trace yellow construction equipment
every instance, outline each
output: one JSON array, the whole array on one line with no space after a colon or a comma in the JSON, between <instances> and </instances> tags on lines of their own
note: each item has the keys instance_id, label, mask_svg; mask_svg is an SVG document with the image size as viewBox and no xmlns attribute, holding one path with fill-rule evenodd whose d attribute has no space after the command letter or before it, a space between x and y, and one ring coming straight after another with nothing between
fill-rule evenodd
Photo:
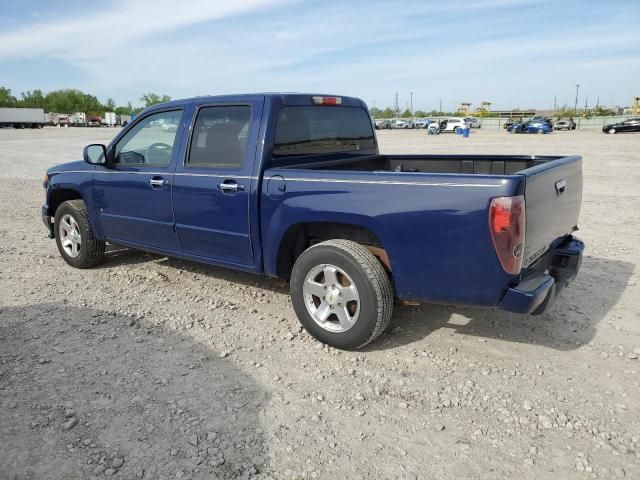
<instances>
[{"instance_id":1,"label":"yellow construction equipment","mask_svg":"<svg viewBox=\"0 0 640 480\"><path fill-rule=\"evenodd\" d=\"M638 115L640 112L640 97L636 96L633 101L632 108L632 114L634 115Z\"/></svg>"}]
</instances>

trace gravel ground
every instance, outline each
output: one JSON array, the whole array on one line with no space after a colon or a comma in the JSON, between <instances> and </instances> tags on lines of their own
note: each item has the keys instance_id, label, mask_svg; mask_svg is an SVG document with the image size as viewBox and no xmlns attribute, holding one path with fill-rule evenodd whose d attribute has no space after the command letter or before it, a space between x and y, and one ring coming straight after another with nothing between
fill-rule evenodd
<instances>
[{"instance_id":1,"label":"gravel ground","mask_svg":"<svg viewBox=\"0 0 640 480\"><path fill-rule=\"evenodd\" d=\"M567 479L640 477L640 294L636 266L640 261L640 170L637 165L640 135L606 135L591 131L516 136L500 131L474 131L470 139L452 135L429 137L422 131L384 131L379 136L383 152L409 152L583 154L585 179L580 237L587 243L586 254L578 280L564 292L551 312L537 318L496 311L444 306L396 307L392 328L367 349L352 354L321 346L302 331L291 308L285 285L260 277L114 247L103 265L90 270L74 270L63 262L39 218L43 195L40 179L45 167L80 157L82 145L112 138L114 129L47 129L37 131L0 130L0 435L0 479L32 479L119 478L123 479L286 478Z\"/></svg>"}]
</instances>

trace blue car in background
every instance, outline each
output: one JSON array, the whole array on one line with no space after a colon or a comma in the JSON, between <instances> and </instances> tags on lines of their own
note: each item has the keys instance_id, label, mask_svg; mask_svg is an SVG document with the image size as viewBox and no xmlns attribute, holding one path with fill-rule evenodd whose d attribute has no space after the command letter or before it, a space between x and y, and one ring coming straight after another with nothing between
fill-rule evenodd
<instances>
[{"instance_id":1,"label":"blue car in background","mask_svg":"<svg viewBox=\"0 0 640 480\"><path fill-rule=\"evenodd\" d=\"M512 125L508 130L511 133L529 133L546 134L551 132L552 128L547 122L541 121L526 121L524 122L519 122Z\"/></svg>"}]
</instances>

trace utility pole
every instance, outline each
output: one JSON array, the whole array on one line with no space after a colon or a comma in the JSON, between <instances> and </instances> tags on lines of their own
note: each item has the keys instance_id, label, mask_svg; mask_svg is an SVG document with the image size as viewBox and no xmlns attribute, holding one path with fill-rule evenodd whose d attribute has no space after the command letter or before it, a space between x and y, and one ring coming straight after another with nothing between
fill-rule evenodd
<instances>
[{"instance_id":1,"label":"utility pole","mask_svg":"<svg viewBox=\"0 0 640 480\"><path fill-rule=\"evenodd\" d=\"M410 92L410 109L412 115L413 113L413 98L414 92Z\"/></svg>"},{"instance_id":2,"label":"utility pole","mask_svg":"<svg viewBox=\"0 0 640 480\"><path fill-rule=\"evenodd\" d=\"M588 95L585 100L585 113L587 112L588 106Z\"/></svg>"},{"instance_id":3,"label":"utility pole","mask_svg":"<svg viewBox=\"0 0 640 480\"><path fill-rule=\"evenodd\" d=\"M557 95L554 95L554 104L553 108L554 112L555 113L557 109Z\"/></svg>"},{"instance_id":4,"label":"utility pole","mask_svg":"<svg viewBox=\"0 0 640 480\"><path fill-rule=\"evenodd\" d=\"M577 115L578 96L580 84L576 84L576 92L574 108L574 115L577 116Z\"/></svg>"},{"instance_id":5,"label":"utility pole","mask_svg":"<svg viewBox=\"0 0 640 480\"><path fill-rule=\"evenodd\" d=\"M442 113L442 101L440 97L439 102L439 113Z\"/></svg>"},{"instance_id":6,"label":"utility pole","mask_svg":"<svg viewBox=\"0 0 640 480\"><path fill-rule=\"evenodd\" d=\"M398 113L399 109L398 96L398 92L395 92L395 112Z\"/></svg>"}]
</instances>

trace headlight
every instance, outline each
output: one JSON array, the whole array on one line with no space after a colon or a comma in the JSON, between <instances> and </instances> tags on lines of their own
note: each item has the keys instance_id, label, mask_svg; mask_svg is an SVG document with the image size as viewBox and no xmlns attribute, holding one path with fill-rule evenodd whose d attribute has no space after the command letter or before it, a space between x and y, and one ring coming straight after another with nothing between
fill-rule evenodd
<instances>
[{"instance_id":1,"label":"headlight","mask_svg":"<svg viewBox=\"0 0 640 480\"><path fill-rule=\"evenodd\" d=\"M48 186L48 179L49 181L48 173L45 173L42 179L44 189L45 187L45 190Z\"/></svg>"}]
</instances>

